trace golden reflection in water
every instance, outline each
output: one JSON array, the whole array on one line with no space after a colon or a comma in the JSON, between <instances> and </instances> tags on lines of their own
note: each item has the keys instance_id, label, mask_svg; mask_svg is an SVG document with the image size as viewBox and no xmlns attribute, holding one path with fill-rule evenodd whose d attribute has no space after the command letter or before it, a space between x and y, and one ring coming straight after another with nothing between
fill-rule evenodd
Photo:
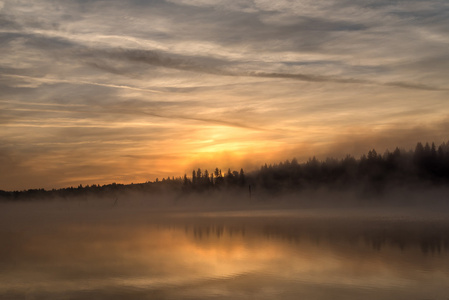
<instances>
[{"instance_id":1,"label":"golden reflection in water","mask_svg":"<svg viewBox=\"0 0 449 300\"><path fill-rule=\"evenodd\" d=\"M449 258L446 245L447 232L439 233L439 238L428 245L443 245L440 251L424 252L422 236L407 235L405 239L394 232L390 234L381 228L362 228L356 224L336 228L332 224L327 226L272 219L254 221L203 219L152 219L144 221L130 222L126 220L90 220L85 222L57 219L39 223L32 222L18 226L6 223L0 231L2 243L0 250L0 295L7 299L40 298L83 299L87 298L106 299L120 298L135 299L174 299L191 298L200 299L219 298L246 299L251 296L260 299L296 299L301 296L310 299L390 299L423 298L444 299L449 280L448 270Z\"/></svg>"}]
</instances>

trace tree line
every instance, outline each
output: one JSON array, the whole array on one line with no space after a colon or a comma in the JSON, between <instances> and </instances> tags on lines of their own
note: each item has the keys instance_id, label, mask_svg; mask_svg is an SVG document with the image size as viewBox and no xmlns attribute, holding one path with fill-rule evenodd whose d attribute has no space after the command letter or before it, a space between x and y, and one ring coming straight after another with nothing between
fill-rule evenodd
<instances>
[{"instance_id":1,"label":"tree line","mask_svg":"<svg viewBox=\"0 0 449 300\"><path fill-rule=\"evenodd\" d=\"M212 172L199 168L192 171L191 175L164 178L137 184L119 184L97 185L72 187L47 191L43 189L32 189L24 191L0 191L0 198L6 199L33 198L46 196L65 197L85 195L101 195L123 191L136 191L154 193L168 190L182 193L221 189L255 188L270 191L299 190L318 188L322 187L340 189L360 187L376 190L381 190L389 187L406 186L443 185L449 183L449 142L438 145L419 142L413 150L406 150L397 148L392 152L387 150L382 155L374 149L358 158L348 155L342 159L328 158L319 161L315 156L300 164L295 158L275 164L261 166L259 170L245 173L243 169L223 172L217 167Z\"/></svg>"},{"instance_id":2,"label":"tree line","mask_svg":"<svg viewBox=\"0 0 449 300\"><path fill-rule=\"evenodd\" d=\"M342 159L328 158L320 161L314 157L301 164L295 159L268 166L266 164L258 171L253 174L254 183L267 189L276 189L287 188L291 189L314 188L322 186L333 188L345 188L359 186L379 190L389 187L411 185L441 185L449 182L449 143L443 143L437 147L434 143L423 145L420 141L413 150L402 150L398 148L391 152L387 150L382 155L373 149L358 159L348 155Z\"/></svg>"}]
</instances>

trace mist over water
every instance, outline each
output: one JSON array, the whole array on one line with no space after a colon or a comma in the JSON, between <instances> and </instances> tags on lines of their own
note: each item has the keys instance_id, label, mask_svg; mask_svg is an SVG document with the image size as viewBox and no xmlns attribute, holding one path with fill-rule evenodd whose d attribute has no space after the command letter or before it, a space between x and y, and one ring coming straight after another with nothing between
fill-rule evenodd
<instances>
[{"instance_id":1,"label":"mist over water","mask_svg":"<svg viewBox=\"0 0 449 300\"><path fill-rule=\"evenodd\" d=\"M449 51L449 0L404 1L218 0L0 1L0 300L33 299L296 299L377 299L449 300L449 140Z\"/></svg>"},{"instance_id":2,"label":"mist over water","mask_svg":"<svg viewBox=\"0 0 449 300\"><path fill-rule=\"evenodd\" d=\"M444 189L419 193L400 192L361 201L355 195L320 192L302 194L294 201L293 196L284 195L274 199L268 196L251 199L222 194L220 199L215 201L217 194L190 195L188 200L166 196L147 198L142 194L98 199L79 198L61 200L0 203L0 298L9 299L276 299L447 299L446 288L449 284L449 221ZM392 205L391 197L398 199ZM404 204L407 197L409 205Z\"/></svg>"}]
</instances>

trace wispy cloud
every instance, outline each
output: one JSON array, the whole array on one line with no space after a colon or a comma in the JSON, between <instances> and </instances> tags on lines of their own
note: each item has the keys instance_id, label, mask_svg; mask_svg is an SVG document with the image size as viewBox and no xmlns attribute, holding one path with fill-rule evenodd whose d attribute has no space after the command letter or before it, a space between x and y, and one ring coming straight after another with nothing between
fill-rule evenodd
<instances>
[{"instance_id":1,"label":"wispy cloud","mask_svg":"<svg viewBox=\"0 0 449 300\"><path fill-rule=\"evenodd\" d=\"M330 76L310 74L272 72L274 73L255 71L248 71L240 70L239 65L234 62L215 59L196 57L171 56L155 51L148 51L132 49L124 49L101 51L92 49L86 53L94 53L95 56L112 58L109 62L112 65L104 65L100 66L95 63L90 63L90 65L111 73L119 75L126 75L126 72L121 72L113 67L116 60L128 60L133 62L144 63L152 66L161 67L185 71L201 73L220 76L240 76L270 78L277 78L297 80L311 82L326 82L350 84L372 84L392 86L409 89L416 89L441 91L448 90L447 88L442 88L420 83L406 82L379 82L375 80L366 79L348 78L337 76Z\"/></svg>"},{"instance_id":2,"label":"wispy cloud","mask_svg":"<svg viewBox=\"0 0 449 300\"><path fill-rule=\"evenodd\" d=\"M442 139L446 133L441 129L449 109L447 98L448 84L449 4L439 0L398 2L382 0L366 1L211 0L129 1L43 1L0 1L0 113L2 166L0 170L0 189L59 186L81 178L101 178L103 183L120 180L139 181L177 174L192 166L206 161L227 164L238 162L252 167L265 159L290 158L295 151L303 157L332 145L342 145L355 133L358 146L352 149L364 149L366 144L390 145L385 141L396 141L405 147L419 140Z\"/></svg>"},{"instance_id":3,"label":"wispy cloud","mask_svg":"<svg viewBox=\"0 0 449 300\"><path fill-rule=\"evenodd\" d=\"M64 79L35 77L19 75L4 74L0 74L0 76L5 77L24 79L24 80L34 82L46 84L63 83L78 85L90 85L122 89L136 90L137 91L155 93L162 93L162 91L135 87L123 85L119 85L106 83L93 82L76 79L77 80L70 80Z\"/></svg>"}]
</instances>

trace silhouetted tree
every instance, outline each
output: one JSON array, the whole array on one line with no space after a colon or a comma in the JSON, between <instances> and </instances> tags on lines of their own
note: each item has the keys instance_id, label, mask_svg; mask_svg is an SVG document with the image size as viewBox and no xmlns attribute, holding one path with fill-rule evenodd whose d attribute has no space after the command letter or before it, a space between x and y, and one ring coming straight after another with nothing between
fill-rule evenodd
<instances>
[{"instance_id":1,"label":"silhouetted tree","mask_svg":"<svg viewBox=\"0 0 449 300\"><path fill-rule=\"evenodd\" d=\"M239 184L240 186L244 186L246 184L246 180L244 172L242 168L241 169L239 175Z\"/></svg>"},{"instance_id":2,"label":"silhouetted tree","mask_svg":"<svg viewBox=\"0 0 449 300\"><path fill-rule=\"evenodd\" d=\"M196 177L196 173L194 169L192 172L192 183L194 186L197 182Z\"/></svg>"},{"instance_id":3,"label":"silhouetted tree","mask_svg":"<svg viewBox=\"0 0 449 300\"><path fill-rule=\"evenodd\" d=\"M24 191L5 192L0 191L0 198L15 200L28 197L46 197L50 195L56 197L65 198L69 196L84 196L88 193L93 193L97 195L128 190L170 190L187 191L192 190L199 191L212 188L240 188L245 187L245 194L249 184L256 189L263 188L267 191L300 190L306 188L316 188L324 186L331 188L350 188L354 187L381 190L389 186L418 186L422 184L449 185L449 142L444 142L437 147L434 143L423 143L418 142L414 150L405 151L397 148L392 152L386 150L382 156L374 149L369 150L367 154L357 159L349 155L340 160L331 158L321 161L314 157L303 163L299 163L295 158L290 161L286 160L277 164L264 165L257 171L245 174L242 168L239 172L229 169L224 177L220 169L216 168L211 174L206 170L197 169L192 171L192 180L188 178L186 174L182 177L169 176L161 181L157 178L154 182L126 185L114 183L102 186L94 184L85 186L81 184L76 188L72 187L48 191L41 189L32 189Z\"/></svg>"}]
</instances>

